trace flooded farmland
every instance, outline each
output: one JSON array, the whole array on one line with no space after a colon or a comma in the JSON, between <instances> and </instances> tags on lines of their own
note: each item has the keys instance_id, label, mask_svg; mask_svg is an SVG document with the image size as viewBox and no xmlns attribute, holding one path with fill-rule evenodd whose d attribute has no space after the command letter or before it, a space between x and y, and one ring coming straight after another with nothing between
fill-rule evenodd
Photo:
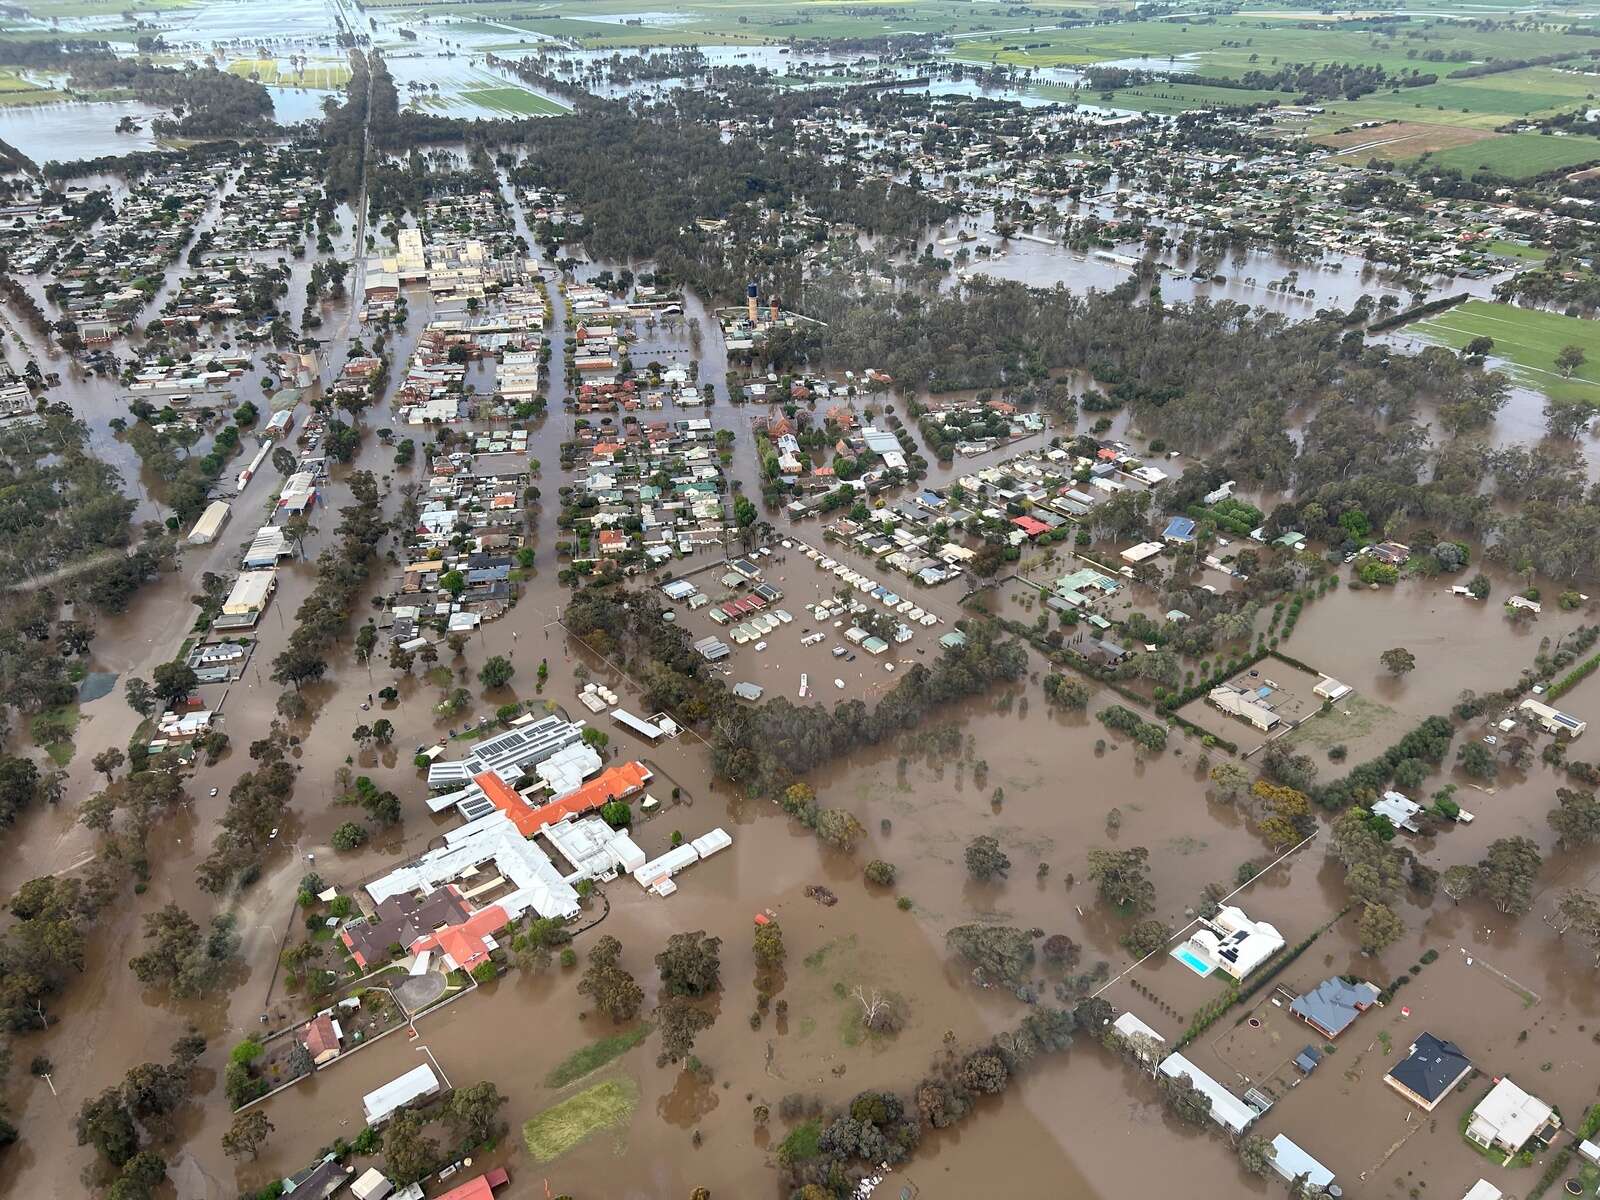
<instances>
[{"instance_id":1,"label":"flooded farmland","mask_svg":"<svg viewBox=\"0 0 1600 1200\"><path fill-rule=\"evenodd\" d=\"M1122 537L1034 543L1041 528L1006 535L1015 553L984 574L896 574L857 529L903 504L1017 523L1017 458L1066 452L1096 416L1076 404L942 460L901 412L990 404L989 390L877 394L841 370L765 372L728 352L714 298L681 289L611 305L655 264L566 260L535 243L530 201L505 177L519 151L487 169L509 206L517 285L538 292L549 358L528 414L490 416L517 372L492 353L434 353L487 309L503 317L500 289L467 300L435 291L405 262L401 234L443 241L451 207L379 231L380 217L338 206L331 251L243 250L232 263L283 265L285 304L318 318L306 385L223 310L168 350L237 359L218 413L251 402L307 417L346 412L362 434L348 461L330 461L236 676L195 686L228 746L183 775L185 799L151 831L138 888L97 915L81 968L32 1028L17 1031L10 1085L12 1121L24 1132L0 1163L0 1195L78 1195L95 1160L73 1118L125 1074L197 1031L207 1042L192 1088L157 1145L170 1179L157 1194L187 1200L255 1195L361 1135L373 1090L426 1063L453 1089L491 1080L504 1097L505 1136L475 1151L468 1174L505 1167L509 1199L787 1196L792 1137L868 1092L956 1077L968 1055L1012 1036L1029 1015L1056 1006L1088 1014L1070 1044L974 1097L960 1122L937 1122L861 1196L1110 1199L1179 1189L1202 1200L1281 1195L1287 1181L1244 1172L1235 1141L1173 1114L1167 1085L1106 1036L1110 1013L1130 1013L1243 1105L1255 1136L1283 1136L1336 1173L1343 1196L1452 1200L1482 1178L1524 1195L1547 1166L1477 1154L1460 1131L1493 1081L1511 1076L1566 1117L1568 1139L1595 1098L1600 996L1591 949L1576 932L1557 934L1562 896L1600 879L1600 847L1564 845L1546 814L1578 775L1510 713L1536 667L1567 640L1583 641L1597 606L1572 583L1474 560L1465 575L1418 572L1358 586L1360 568L1331 558L1335 582L1313 592L1312 563L1280 555L1299 572L1283 628L1268 602L1233 636L1186 658L1182 703L1151 681L1082 658L1110 627L1080 618L1059 575L1117 561ZM525 715L584 721L604 766L647 768L651 796L626 835L644 860L657 861L716 828L732 845L648 890L625 870L582 891L572 957L484 976L420 964L446 991L253 1108L272 1124L254 1152L227 1153L229 1049L256 1035L279 1035L325 1007L291 966L293 951L335 942L331 918L301 892L348 896L425 855L453 845L463 822L454 805L431 803L427 747L466 760L485 732ZM614 713L652 713L663 683L572 631L575 495L603 492L607 531L628 529L615 491L665 487L666 471L606 474L625 443L647 444L704 423L730 503L760 511L639 569L627 585L693 643L731 639L706 668L754 703L872 706L922 678L981 612L1005 621L1023 641L1026 667L976 695L952 690L916 723L827 758L804 782L860 823L848 850L712 769L721 731L680 711L666 733ZM79 806L112 783L95 759L151 729L123 698L129 678L150 679L203 634L194 593L234 573L258 523L284 500L274 460L253 479L229 458L212 492L233 505L214 542L187 546L121 613L98 616L82 666L112 687L78 704L59 803L32 806L12 828L0 888L75 875L107 844ZM499 469L534 487L508 607L440 642L418 667L394 654L360 653L357 630L370 615L388 630L410 593L420 504L449 472L436 468L460 453L471 471ZM1416 830L1386 830L1411 872L1391 897L1404 932L1369 951L1330 811L1308 809L1292 838L1274 830L1271 797L1228 788L1212 769L1303 755L1306 792L1383 755L1430 717L1454 717L1453 743L1405 789L1433 815ZM1357 257L1332 253L1313 264L1260 249L1193 279L1172 255L1159 258L1164 301L1222 298L1303 318L1365 296L1410 294ZM165 521L173 490L126 427L136 393L119 372L93 373L10 315L7 339L62 380L49 391L88 426L87 448L122 474L135 520ZM285 707L274 664L318 589L320 556L343 554L338 513L358 495L351 476L370 471L395 532L340 615L348 619ZM828 435L805 447L796 475L838 471L839 447L883 418L905 435L900 457L928 455L915 482L893 478L838 510L798 517L763 496L778 470L765 459L780 424ZM926 230L955 272L1105 293L1127 280L1137 242L1109 253L1002 235L987 215ZM202 866L226 820L253 746L280 722L297 777L258 872L220 896L201 888ZM144 984L127 963L147 942L146 916L172 905L231 913L242 945L225 986L197 1000ZM721 938L720 982L687 1062L656 1060L667 992L654 957L675 932ZM249 12L207 2L163 18L169 37L246 52L255 40L327 50L327 13L320 2ZM5 111L0 137L42 162L153 148L145 134L106 133L131 104ZM513 38L421 21L422 48L394 56L402 91L469 95L513 84L452 46ZM1279 935L1269 979L1252 984L1169 953L1229 904ZM1519 920L1435 884L1504 838L1526 838L1543 855ZM612 410L586 407L566 361L609 337L598 306L637 365L665 378ZM1473 1071L1425 1112L1383 1081L1424 1033L1458 1043ZM248 180L235 162L129 323L156 321ZM615 1023L579 990L585 959L604 936L644 989L636 1016ZM1329 980L1370 980L1381 996L1346 1029L1327 1036L1290 1011L1293 1001ZM542 1155L522 1125L608 1085L618 1107L586 1134ZM951 930L1015 930L1027 942L1027 968L1010 980L952 947ZM1104 582L1122 591L1098 611L1179 623L1126 550ZM1117 903L1097 884L1099 853L1140 850L1153 888L1149 904ZM1258 593L1236 563L1271 534L1235 538L1198 591L1225 604ZM397 797L401 819L353 845L351 775ZM1535 440L1545 397L1521 388L1484 431L1497 446ZM734 637L727 609L760 584L777 596L760 636ZM339 406L349 359L386 359L371 407ZM1267 729L1228 716L1200 681L1272 699ZM273 88L281 122L315 119L332 90ZM460 366L459 388L420 398L410 365ZM337 294L308 295L314 263L332 259L355 267ZM1160 747L1105 718L1132 704L1162 727ZM495 188L475 182L450 196L470 219L496 208ZM1600 681L1578 680L1559 703L1584 719L1600 702ZM756 931L775 922L787 955L776 968L756 959ZM1130 404L1097 437L1145 444ZM707 58L781 65L776 52L707 48ZM991 838L1005 866L973 869L972 846ZM662 586L686 580L704 603L678 602ZM394 995L400 971L352 987ZM480 675L494 659L516 668L506 683ZM736 405L730 381L771 389ZM1460 594L1481 565L1488 599ZM595 1063L584 1057L618 1036L628 1045ZM514 451L496 441L509 425L527 435ZM218 444L216 429L187 446L198 457ZM1085 689L1083 703L1062 701L1061 679ZM864 874L867 863L892 865L889 883Z\"/></svg>"}]
</instances>

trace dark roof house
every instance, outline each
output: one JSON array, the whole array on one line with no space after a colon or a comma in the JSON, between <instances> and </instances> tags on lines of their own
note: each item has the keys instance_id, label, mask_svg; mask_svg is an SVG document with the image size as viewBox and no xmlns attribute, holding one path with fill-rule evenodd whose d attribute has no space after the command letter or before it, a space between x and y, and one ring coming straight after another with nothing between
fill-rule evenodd
<instances>
[{"instance_id":1,"label":"dark roof house","mask_svg":"<svg viewBox=\"0 0 1600 1200\"><path fill-rule=\"evenodd\" d=\"M1337 976L1320 983L1312 990L1296 998L1290 1005L1291 1012L1329 1039L1335 1039L1363 1012L1379 999L1379 989L1370 982L1349 982Z\"/></svg>"},{"instance_id":2,"label":"dark roof house","mask_svg":"<svg viewBox=\"0 0 1600 1200\"><path fill-rule=\"evenodd\" d=\"M1409 1056L1384 1075L1385 1082L1425 1110L1431 1112L1472 1069L1472 1064L1455 1044L1424 1033L1411 1045Z\"/></svg>"},{"instance_id":3,"label":"dark roof house","mask_svg":"<svg viewBox=\"0 0 1600 1200\"><path fill-rule=\"evenodd\" d=\"M365 969L389 960L391 946L407 947L419 939L447 926L460 924L471 915L471 910L450 888L443 888L421 899L412 894L392 896L377 905L371 917L350 921L340 932L340 937L358 964Z\"/></svg>"}]
</instances>

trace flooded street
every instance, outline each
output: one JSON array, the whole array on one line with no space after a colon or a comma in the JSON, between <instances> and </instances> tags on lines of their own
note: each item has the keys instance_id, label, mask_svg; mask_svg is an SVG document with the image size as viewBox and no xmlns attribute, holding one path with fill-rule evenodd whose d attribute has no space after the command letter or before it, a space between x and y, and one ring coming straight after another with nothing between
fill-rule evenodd
<instances>
[{"instance_id":1,"label":"flooded street","mask_svg":"<svg viewBox=\"0 0 1600 1200\"><path fill-rule=\"evenodd\" d=\"M275 455L241 484L275 406L296 416L280 447L292 450L353 355L382 345L387 383L370 408L343 408L361 434L349 462L327 461L301 543L283 560L239 678L197 687L230 743L182 777L186 800L149 835L149 874L92 924L82 970L12 1043L11 1116L23 1137L0 1162L0 1196L75 1196L94 1157L74 1129L80 1107L192 1030L208 1043L165 1154L175 1200L253 1196L364 1129L363 1097L426 1061L454 1087L493 1081L509 1132L471 1167L509 1169L504 1199L786 1198L779 1151L791 1129L872 1089L907 1094L1040 1011L1103 998L1234 1093L1271 1093L1253 1133L1289 1137L1334 1169L1349 1198L1454 1200L1481 1177L1523 1194L1544 1168L1498 1164L1464 1146L1458 1129L1493 1079L1508 1075L1562 1110L1570 1133L1594 1100L1600 1001L1591 949L1549 922L1563 893L1600 881L1600 846L1562 846L1546 814L1577 775L1501 719L1545 656L1595 620L1596 605L1573 584L1473 561L1468 572L1357 586L1347 559L1324 588L1302 561L1288 630L1267 602L1167 695L1131 672L1079 670L1052 647L1087 648L1077 612L1047 600L1059 577L1114 551L1108 538L1032 542L1022 503L991 506L1010 533L999 569L931 583L896 573L835 524L1007 473L1018 456L1069 447L1098 414L1048 417L982 451L937 461L905 395L868 392L863 362L821 402L728 354L715 301L688 288L617 319L635 372L693 368L693 384L649 404L583 412L563 367L601 328L566 292L652 271L651 262L555 262L536 241L510 148L455 200L510 214L497 228L546 295L544 410L490 418L511 370L492 351L448 357L479 417L408 419L407 373L437 330L506 304L435 293L395 249L424 226L339 206L331 258L352 265L347 296L315 299L315 379L302 395L272 349L217 312L167 344L168 356L239 356L215 420L183 452L204 455L245 400L262 410L211 491L232 503L229 523L96 626L85 667L116 682L80 705L62 801L18 816L0 890L84 869L106 846L78 809L107 784L92 759L150 733L122 690L190 650L204 575L231 576L286 483ZM258 1155L228 1155L227 1056L245 1038L287 1030L326 1004L291 981L284 950L337 933L299 893L308 874L347 896L447 841L463 822L453 805L431 813L426 747L448 764L472 754L481 729L524 713L585 721L607 767L643 762L659 810L639 809L630 836L650 861L720 827L733 843L657 895L625 872L583 894L573 961L481 979L453 968L450 999L343 1053L259 1107L273 1127ZM937 662L981 610L1035 633L1021 678L976 695L954 688L892 736L833 755L807 777L819 808L847 810L864 830L848 851L712 770L712 723L671 711L676 732L648 738L608 709L650 714L662 681L637 678L562 623L573 598L570 501L601 471L572 447L702 423L725 462L707 494L760 512L690 553L675 544L627 583L695 641L736 640L708 670L799 706L878 701ZM883 1197L1035 1196L1103 1200L1174 1192L1204 1200L1282 1195L1280 1180L1246 1175L1230 1141L1175 1118L1158 1082L1110 1044L1102 1021L936 1129L878 1185ZM1397 834L1393 844L1434 872L1480 860L1499 838L1527 837L1544 857L1525 917L1407 881L1393 890L1404 934L1369 954L1345 866L1333 854L1335 810L1309 810L1292 838L1272 837L1261 796L1228 797L1211 769L1236 763L1251 775L1278 749L1306 756L1312 795L1469 698L1485 697L1408 792L1471 811ZM356 651L357 629L402 607L424 499L450 453L531 484L510 603L413 667ZM831 464L852 430L892 415L931 467L803 519L763 499L771 427L800 413L832 430L807 450L803 477ZM1295 317L1406 289L1343 253L1300 264L1260 248L1202 279L1165 251L1156 276L1163 301L1232 300ZM318 582L358 471L376 477L387 534L294 718L282 718L274 668ZM1081 253L1046 237L1001 237L988 213L927 230L956 286L975 275L1102 292L1127 282L1140 244ZM170 491L125 430L135 392L18 332L22 352L63 378L49 393L88 425L88 450L119 471L139 521L166 519ZM215 896L198 881L256 740L285 727L295 791L258 875ZM144 948L144 917L168 905L233 914L243 945L227 989L191 1002L142 985L127 961ZM657 1063L662 989L653 959L675 932L721 938L721 983L688 1063ZM161 18L175 44L328 48L324 0L295 0L263 13L209 1ZM4 110L0 137L41 161L153 148L148 134L107 132L139 105ZM1224 902L1280 933L1271 986L1254 991L1166 952ZM1283 692L1274 676L1350 686L1269 734L1221 712L1204 681L1225 662L1249 688ZM547 1161L523 1144L522 1123L604 1081L632 1095L632 1110ZM1423 1032L1460 1043L1479 1072L1424 1113L1381 1081ZM453 22L428 19L416 57L393 61L400 89L483 90L515 80L455 51ZM141 331L179 294L191 247L221 228L253 167L230 162L131 323ZM640 1016L617 1027L577 990L584 958L604 934L645 991ZM1371 981L1384 996L1347 1031L1325 1037L1290 1013L1288 1003L1334 977ZM975 969L946 938L962 925L1017 930L1030 949L1019 981ZM1145 849L1155 897L1146 912L1101 898L1096 851ZM403 819L348 850L334 832L352 820L351 774L397 795ZM817 606L849 596L852 575L898 589L872 614L905 623L890 645ZM281 307L298 313L314 273L307 223L289 248L239 251L239 262L287 267ZM1539 438L1544 396L1519 388L1484 436L1495 447ZM756 582L778 592L771 631L734 639L723 604ZM579 1050L657 1024L599 1068L551 1079ZM1102 717L1125 702L1162 727L1166 749L1145 747ZM329 90L273 88L279 121L315 119ZM1182 622L1124 556L1128 609ZM1264 585L1214 562L1210 596L1265 596ZM756 962L754 931L779 924L788 956L779 968ZM782 66L777 50L707 49L713 64ZM1600 712L1600 678L1585 679L1560 700L1581 717ZM474 449L473 435L526 430L526 452ZM980 879L969 848L991 837L1009 866ZM869 997L888 1000L901 1021L893 1033L868 1027ZM661 586L685 578L706 593L701 604L664 599ZM403 323L373 322L383 290L404 299ZM733 404L728 379L773 387L760 402ZM505 686L486 686L479 671L502 655L516 670ZM1158 950L1132 950L1138 918L1159 923ZM1451 590L1481 568L1493 592L1483 601ZM989 404L977 392L916 395L916 403ZM1129 405L1100 432L1140 441ZM1062 674L1087 687L1085 705L1059 701ZM1458 758L1465 746L1492 747L1487 773ZM1538 616L1507 612L1506 598L1538 594ZM126 366L143 346L139 333L112 344ZM891 884L865 878L869 861L893 866ZM466 40L481 47L513 35L490 27ZM1116 212L1114 196L1071 211ZM1322 1066L1290 1069L1307 1046ZM1487 297L1495 278L1458 283Z\"/></svg>"}]
</instances>

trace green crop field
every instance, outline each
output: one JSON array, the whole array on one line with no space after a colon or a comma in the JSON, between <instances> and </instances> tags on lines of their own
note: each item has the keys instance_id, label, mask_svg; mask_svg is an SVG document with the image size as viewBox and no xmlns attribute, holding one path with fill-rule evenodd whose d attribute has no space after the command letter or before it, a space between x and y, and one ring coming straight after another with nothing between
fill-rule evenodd
<instances>
[{"instance_id":1,"label":"green crop field","mask_svg":"<svg viewBox=\"0 0 1600 1200\"><path fill-rule=\"evenodd\" d=\"M517 87L507 86L469 90L458 93L461 100L492 111L513 115L561 115L570 110L555 102Z\"/></svg>"},{"instance_id":2,"label":"green crop field","mask_svg":"<svg viewBox=\"0 0 1600 1200\"><path fill-rule=\"evenodd\" d=\"M1494 340L1493 356L1507 361L1508 371L1518 382L1556 398L1583 398L1600 402L1600 322L1480 300L1471 301L1405 328L1403 332L1459 350L1475 337L1488 336ZM1568 344L1583 347L1589 360L1567 379L1554 366L1559 351Z\"/></svg>"},{"instance_id":3,"label":"green crop field","mask_svg":"<svg viewBox=\"0 0 1600 1200\"><path fill-rule=\"evenodd\" d=\"M1512 179L1523 179L1561 168L1600 161L1600 139L1579 136L1561 137L1519 132L1439 151L1431 155L1429 162L1458 169L1468 176L1484 167Z\"/></svg>"},{"instance_id":4,"label":"green crop field","mask_svg":"<svg viewBox=\"0 0 1600 1200\"><path fill-rule=\"evenodd\" d=\"M1083 103L1103 103L1115 107L1162 114L1170 114L1198 109L1262 103L1281 98L1279 93L1265 91L1194 85L1163 81L1115 91L1110 100L1101 101L1100 94L1084 89L1077 98ZM1035 89L1042 95L1060 96L1067 94L1055 89Z\"/></svg>"},{"instance_id":5,"label":"green crop field","mask_svg":"<svg viewBox=\"0 0 1600 1200\"><path fill-rule=\"evenodd\" d=\"M302 70L274 59L239 59L228 63L226 68L229 73L245 78L252 78L266 86L295 87L323 90L339 89L349 82L351 71L347 64L340 62L311 62Z\"/></svg>"}]
</instances>

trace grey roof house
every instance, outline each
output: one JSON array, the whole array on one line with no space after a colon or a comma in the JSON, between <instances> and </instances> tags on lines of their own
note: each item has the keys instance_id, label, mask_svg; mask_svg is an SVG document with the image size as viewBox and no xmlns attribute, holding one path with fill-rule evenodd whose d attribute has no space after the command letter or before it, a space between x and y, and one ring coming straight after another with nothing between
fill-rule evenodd
<instances>
[{"instance_id":1,"label":"grey roof house","mask_svg":"<svg viewBox=\"0 0 1600 1200\"><path fill-rule=\"evenodd\" d=\"M1322 982L1290 1003L1290 1011L1328 1039L1336 1039L1355 1019L1378 999L1380 992L1374 984L1365 981L1352 983L1336 976Z\"/></svg>"},{"instance_id":2,"label":"grey roof house","mask_svg":"<svg viewBox=\"0 0 1600 1200\"><path fill-rule=\"evenodd\" d=\"M1425 1110L1431 1112L1472 1069L1472 1064L1456 1044L1424 1033L1411 1045L1409 1056L1384 1075L1385 1082Z\"/></svg>"}]
</instances>

